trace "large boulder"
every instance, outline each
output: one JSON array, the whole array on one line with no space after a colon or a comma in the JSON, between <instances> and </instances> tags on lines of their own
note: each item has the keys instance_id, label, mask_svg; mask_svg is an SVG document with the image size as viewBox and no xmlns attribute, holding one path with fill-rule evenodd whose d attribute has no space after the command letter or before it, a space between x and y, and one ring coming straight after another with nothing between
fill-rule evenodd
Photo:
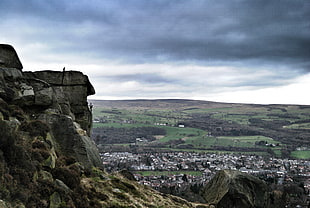
<instances>
[{"instance_id":1,"label":"large boulder","mask_svg":"<svg viewBox=\"0 0 310 208\"><path fill-rule=\"evenodd\" d=\"M86 96L95 94L95 91L89 80L87 76L85 76L82 72L76 71L66 71L64 70L60 72L61 71L54 71L47 70L43 71L29 72L24 73L29 77L30 77L46 81L48 83L54 86L72 86L70 87L77 86L85 86L86 88Z\"/></svg>"},{"instance_id":2,"label":"large boulder","mask_svg":"<svg viewBox=\"0 0 310 208\"><path fill-rule=\"evenodd\" d=\"M262 208L267 207L267 186L264 182L257 178L248 174L239 171L233 170L220 170L214 177L205 187L202 192L202 196L208 204L212 204L219 208Z\"/></svg>"},{"instance_id":3,"label":"large boulder","mask_svg":"<svg viewBox=\"0 0 310 208\"><path fill-rule=\"evenodd\" d=\"M96 92L95 91L89 80L87 76L82 73L78 71L39 71L35 72L25 72L23 73L29 82L31 82L35 89L35 104L40 105L51 105L53 102L53 108L59 109L61 113L67 115L71 117L81 125L81 128L85 129L89 136L92 120L91 113L88 107L87 96L92 95Z\"/></svg>"},{"instance_id":4,"label":"large boulder","mask_svg":"<svg viewBox=\"0 0 310 208\"><path fill-rule=\"evenodd\" d=\"M15 68L20 70L21 71L23 67L14 48L10 45L4 44L0 44L0 67L5 68Z\"/></svg>"}]
</instances>

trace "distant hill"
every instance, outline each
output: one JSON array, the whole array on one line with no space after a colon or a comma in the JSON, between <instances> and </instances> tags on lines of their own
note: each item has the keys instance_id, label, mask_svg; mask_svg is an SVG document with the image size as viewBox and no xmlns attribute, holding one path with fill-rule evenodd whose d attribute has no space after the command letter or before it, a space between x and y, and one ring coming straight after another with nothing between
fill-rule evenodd
<instances>
[{"instance_id":1,"label":"distant hill","mask_svg":"<svg viewBox=\"0 0 310 208\"><path fill-rule=\"evenodd\" d=\"M106 140L101 140L96 128L101 126L104 128L112 127L122 122L122 127L133 127L139 124L144 125L153 125L157 123L157 127L168 129L158 124L175 127L181 124L186 127L203 131L209 136L208 140L203 140L203 136L193 135L196 133L190 133L192 136L178 137L173 137L176 139L171 139L167 133L164 138L169 138L169 142L164 139L160 139L160 147L169 147L173 149L190 149L211 150L236 152L263 152L281 157L289 157L310 158L310 105L269 105L213 102L209 101L178 99L165 99L143 100L89 100L94 106L93 114L98 123L94 124L94 133L100 143L104 144ZM113 129L108 129L109 134L102 137L114 138L113 133ZM124 143L133 142L133 140L123 141L118 133L118 143ZM100 119L104 124L100 125ZM123 134L127 139L128 135ZM188 143L190 139L193 143ZM147 138L151 136L146 134ZM121 130L117 130L119 134Z\"/></svg>"},{"instance_id":2,"label":"distant hill","mask_svg":"<svg viewBox=\"0 0 310 208\"><path fill-rule=\"evenodd\" d=\"M148 99L126 100L96 100L90 99L89 102L91 102L95 105L102 107L111 108L152 108L175 109L198 108L209 108L224 107L238 105L244 105L244 104L222 103L218 102L206 101L199 100L179 99Z\"/></svg>"}]
</instances>

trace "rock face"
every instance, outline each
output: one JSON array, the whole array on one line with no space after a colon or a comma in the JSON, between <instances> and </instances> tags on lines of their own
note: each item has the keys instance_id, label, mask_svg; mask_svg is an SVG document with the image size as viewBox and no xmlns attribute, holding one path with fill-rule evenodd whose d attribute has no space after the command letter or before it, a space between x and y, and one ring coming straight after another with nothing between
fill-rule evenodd
<instances>
[{"instance_id":1,"label":"rock face","mask_svg":"<svg viewBox=\"0 0 310 208\"><path fill-rule=\"evenodd\" d=\"M95 94L95 91L88 79L88 77L77 71L60 72L52 71L41 71L37 72L25 72L23 73L25 77L31 84L36 93L35 94L33 102L31 105L52 106L52 108L57 110L63 114L71 117L75 121L81 125L81 128L86 130L89 136L92 119L91 118L91 113L88 107L87 100L87 96Z\"/></svg>"},{"instance_id":2,"label":"rock face","mask_svg":"<svg viewBox=\"0 0 310 208\"><path fill-rule=\"evenodd\" d=\"M94 89L87 77L80 72L74 71L61 72L51 71L27 72L21 72L22 66L15 51L12 46L6 45L0 45L0 101L9 105L15 105L22 109L29 118L29 122L40 121L48 125L50 138L55 144L55 150L60 152L67 157L74 157L86 167L89 168L93 166L101 166L101 162L98 151L95 144L90 138L90 132L92 116L87 103L87 96L95 93ZM10 120L9 112L0 112L4 120ZM21 123L24 121L16 119Z\"/></svg>"},{"instance_id":3,"label":"rock face","mask_svg":"<svg viewBox=\"0 0 310 208\"><path fill-rule=\"evenodd\" d=\"M238 171L232 170L220 170L214 177L207 185L202 192L202 197L210 204L214 204L218 208L261 208L268 207L267 202L267 188L266 184L262 181L255 177Z\"/></svg>"}]
</instances>

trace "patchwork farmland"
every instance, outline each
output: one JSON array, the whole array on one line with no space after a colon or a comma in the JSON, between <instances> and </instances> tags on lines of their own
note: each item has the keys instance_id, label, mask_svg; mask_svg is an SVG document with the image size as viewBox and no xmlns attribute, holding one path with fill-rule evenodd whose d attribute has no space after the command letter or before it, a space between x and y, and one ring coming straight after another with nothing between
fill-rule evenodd
<instances>
[{"instance_id":1,"label":"patchwork farmland","mask_svg":"<svg viewBox=\"0 0 310 208\"><path fill-rule=\"evenodd\" d=\"M240 104L220 103L203 101L187 100L140 100L118 101L104 101L90 100L93 106L93 138L96 142L101 150L117 151L121 150L128 151L176 151L214 152L237 153L265 155L270 155L278 157L310 158L309 146L310 134L310 106L290 105L260 105Z\"/></svg>"}]
</instances>

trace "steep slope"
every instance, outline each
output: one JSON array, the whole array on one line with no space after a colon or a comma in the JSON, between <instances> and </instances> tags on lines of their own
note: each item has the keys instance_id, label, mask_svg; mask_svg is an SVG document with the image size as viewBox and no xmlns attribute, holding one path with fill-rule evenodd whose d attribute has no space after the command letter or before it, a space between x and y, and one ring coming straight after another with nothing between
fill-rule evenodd
<instances>
[{"instance_id":1,"label":"steep slope","mask_svg":"<svg viewBox=\"0 0 310 208\"><path fill-rule=\"evenodd\" d=\"M102 164L96 146L89 136L91 125L91 114L87 102L87 96L95 92L87 77L80 72L72 71L53 72L55 71L22 72L22 66L13 47L6 45L0 45L0 208L23 207L48 207L52 208L65 207L186 207L195 207L197 206L182 199L168 195L164 195L136 183L119 174L109 175L100 169ZM196 205L201 207L209 207L206 205Z\"/></svg>"}]
</instances>

